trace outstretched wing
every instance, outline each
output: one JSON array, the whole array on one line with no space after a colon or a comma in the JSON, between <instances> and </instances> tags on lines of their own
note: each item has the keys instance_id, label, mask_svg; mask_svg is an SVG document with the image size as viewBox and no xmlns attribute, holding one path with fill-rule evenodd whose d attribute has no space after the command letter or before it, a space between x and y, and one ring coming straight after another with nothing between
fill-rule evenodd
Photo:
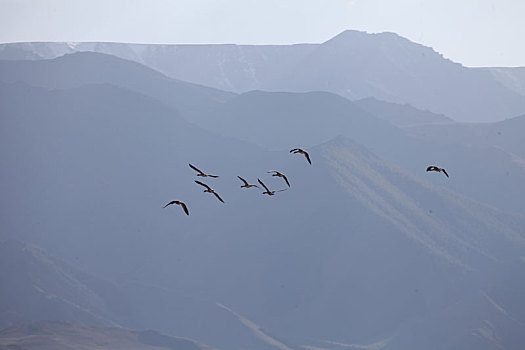
<instances>
[{"instance_id":1,"label":"outstretched wing","mask_svg":"<svg viewBox=\"0 0 525 350\"><path fill-rule=\"evenodd\" d=\"M286 189L283 189L274 191L275 192L280 192L288 190Z\"/></svg>"},{"instance_id":2,"label":"outstretched wing","mask_svg":"<svg viewBox=\"0 0 525 350\"><path fill-rule=\"evenodd\" d=\"M282 175L283 178L289 187L290 187L290 184L286 176L284 175Z\"/></svg>"},{"instance_id":3,"label":"outstretched wing","mask_svg":"<svg viewBox=\"0 0 525 350\"><path fill-rule=\"evenodd\" d=\"M187 215L189 215L189 212L187 206L184 204L186 203L180 202L179 203L182 207L184 211L186 214Z\"/></svg>"},{"instance_id":4,"label":"outstretched wing","mask_svg":"<svg viewBox=\"0 0 525 350\"><path fill-rule=\"evenodd\" d=\"M220 201L223 203L224 203L223 199L215 192L212 192L218 199Z\"/></svg>"},{"instance_id":5,"label":"outstretched wing","mask_svg":"<svg viewBox=\"0 0 525 350\"><path fill-rule=\"evenodd\" d=\"M217 178L220 176L214 175L207 175L207 177Z\"/></svg>"},{"instance_id":6,"label":"outstretched wing","mask_svg":"<svg viewBox=\"0 0 525 350\"><path fill-rule=\"evenodd\" d=\"M310 165L312 164L308 153L306 152L304 152L304 154L306 158Z\"/></svg>"},{"instance_id":7,"label":"outstretched wing","mask_svg":"<svg viewBox=\"0 0 525 350\"><path fill-rule=\"evenodd\" d=\"M194 166L190 163L189 162L189 167L196 171L200 174L204 174L203 172Z\"/></svg>"},{"instance_id":8,"label":"outstretched wing","mask_svg":"<svg viewBox=\"0 0 525 350\"><path fill-rule=\"evenodd\" d=\"M442 169L443 173L447 176L448 179L449 176L446 171L445 169Z\"/></svg>"},{"instance_id":9,"label":"outstretched wing","mask_svg":"<svg viewBox=\"0 0 525 350\"><path fill-rule=\"evenodd\" d=\"M194 182L204 187L209 190L211 190L211 188L207 185L197 180L194 180Z\"/></svg>"},{"instance_id":10,"label":"outstretched wing","mask_svg":"<svg viewBox=\"0 0 525 350\"><path fill-rule=\"evenodd\" d=\"M244 185L248 186L248 184L246 180L239 176L238 177L244 184Z\"/></svg>"},{"instance_id":11,"label":"outstretched wing","mask_svg":"<svg viewBox=\"0 0 525 350\"><path fill-rule=\"evenodd\" d=\"M428 166L426 170L427 172L429 171L433 171L437 170L437 167L435 166L429 166L429 168Z\"/></svg>"},{"instance_id":12,"label":"outstretched wing","mask_svg":"<svg viewBox=\"0 0 525 350\"><path fill-rule=\"evenodd\" d=\"M166 208L168 206L176 203L176 201L172 201L170 202L163 207L164 208Z\"/></svg>"},{"instance_id":13,"label":"outstretched wing","mask_svg":"<svg viewBox=\"0 0 525 350\"><path fill-rule=\"evenodd\" d=\"M266 186L259 178L258 181L263 187L264 187L267 192L271 192Z\"/></svg>"},{"instance_id":14,"label":"outstretched wing","mask_svg":"<svg viewBox=\"0 0 525 350\"><path fill-rule=\"evenodd\" d=\"M295 152L294 153L301 150L302 149L295 148L289 151L289 153Z\"/></svg>"}]
</instances>

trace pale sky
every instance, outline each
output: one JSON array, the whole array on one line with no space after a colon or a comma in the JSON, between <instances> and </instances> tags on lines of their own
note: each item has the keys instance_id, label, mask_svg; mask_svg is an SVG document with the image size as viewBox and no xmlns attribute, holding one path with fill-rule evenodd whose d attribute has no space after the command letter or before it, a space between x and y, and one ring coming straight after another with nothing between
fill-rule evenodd
<instances>
[{"instance_id":1,"label":"pale sky","mask_svg":"<svg viewBox=\"0 0 525 350\"><path fill-rule=\"evenodd\" d=\"M258 44L321 43L347 29L361 30L374 33L387 31L394 32L411 40L432 47L446 57L468 66L525 66L525 0L0 0L0 42L41 41L100 41L150 43L223 43Z\"/></svg>"}]
</instances>

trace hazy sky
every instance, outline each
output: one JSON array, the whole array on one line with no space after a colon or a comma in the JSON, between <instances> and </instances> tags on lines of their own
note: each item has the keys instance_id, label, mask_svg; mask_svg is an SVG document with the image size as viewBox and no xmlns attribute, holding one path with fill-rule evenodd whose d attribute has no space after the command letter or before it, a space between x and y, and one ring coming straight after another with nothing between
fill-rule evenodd
<instances>
[{"instance_id":1,"label":"hazy sky","mask_svg":"<svg viewBox=\"0 0 525 350\"><path fill-rule=\"evenodd\" d=\"M35 41L101 41L163 43L231 43L254 44L319 43L327 40L345 29L353 29L375 32L392 31L417 42L432 47L449 58L468 66L525 66L525 0L0 0L0 42Z\"/></svg>"}]
</instances>

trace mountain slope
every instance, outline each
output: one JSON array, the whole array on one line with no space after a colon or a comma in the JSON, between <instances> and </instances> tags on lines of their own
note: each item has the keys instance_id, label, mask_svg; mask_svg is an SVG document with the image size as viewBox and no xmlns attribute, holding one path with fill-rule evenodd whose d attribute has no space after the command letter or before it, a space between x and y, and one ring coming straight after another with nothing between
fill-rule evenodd
<instances>
[{"instance_id":1,"label":"mountain slope","mask_svg":"<svg viewBox=\"0 0 525 350\"><path fill-rule=\"evenodd\" d=\"M480 148L489 148L493 147L505 150L510 153L518 156L522 160L516 159L517 163L525 161L525 138L523 138L523 130L525 130L525 115L517 117L508 119L500 122L479 124L473 123L458 123L446 125L423 125L410 128L408 131L413 134L441 145L465 145Z\"/></svg>"},{"instance_id":2,"label":"mountain slope","mask_svg":"<svg viewBox=\"0 0 525 350\"><path fill-rule=\"evenodd\" d=\"M407 104L402 105L383 101L372 98L367 98L355 101L354 101L357 106L376 117L387 121L399 127L408 127L417 125L436 124L442 124L453 123L453 120L443 115L439 115L428 111L419 110Z\"/></svg>"},{"instance_id":3,"label":"mountain slope","mask_svg":"<svg viewBox=\"0 0 525 350\"><path fill-rule=\"evenodd\" d=\"M155 98L183 114L190 114L199 111L207 111L213 108L218 104L234 96L230 93L169 78L156 71L135 62L125 60L109 55L91 52L81 52L63 56L55 59L31 61L0 61L0 80L7 83L24 82L31 85L49 88L66 88L79 87L86 84L110 84L128 89Z\"/></svg>"},{"instance_id":4,"label":"mountain slope","mask_svg":"<svg viewBox=\"0 0 525 350\"><path fill-rule=\"evenodd\" d=\"M133 324L133 310L120 290L112 284L81 272L61 261L50 256L45 252L37 247L13 240L0 243L0 276L3 286L0 292L0 329L16 324L49 319L95 324L116 325L124 323Z\"/></svg>"},{"instance_id":5,"label":"mountain slope","mask_svg":"<svg viewBox=\"0 0 525 350\"><path fill-rule=\"evenodd\" d=\"M2 84L0 156L3 166L0 173L2 236L20 237L70 261L78 261L85 271L115 282L130 300L144 326L171 334L181 334L221 348L270 349L274 347L261 339L261 333L285 346L295 348L325 339L346 343L369 344L404 333L404 327L423 319L429 322L427 329L445 329L449 319L436 317L440 311L471 295L481 286L505 285L514 290L523 280L505 275L494 283L490 272L511 264L522 264L524 217L506 214L428 183L447 180L442 175L420 179L356 143L343 138L309 149L313 164L285 151L265 151L250 144L209 133L183 120L179 114L150 97L110 85L87 85L76 89L50 90L19 84ZM206 180L225 200L224 205L193 183L196 174L186 164L191 163L221 177ZM355 125L378 130L401 140L404 134L393 126L365 114L352 120ZM239 174L255 184L259 177L272 189L288 189L272 197L263 196L258 189L240 190ZM293 96L290 106L303 99L326 98L340 106L351 102L334 95L323 93ZM177 207L161 208L172 199L187 201L190 213L188 217ZM292 187L266 173L274 168L287 174ZM457 334L471 334L470 322L457 324ZM263 102L275 94L254 93L239 99L255 97ZM496 302L513 304L512 293L504 293ZM357 127L351 132L365 142L370 136ZM511 334L520 340L521 328Z\"/></svg>"},{"instance_id":6,"label":"mountain slope","mask_svg":"<svg viewBox=\"0 0 525 350\"><path fill-rule=\"evenodd\" d=\"M505 210L522 213L525 206L525 168L522 163L516 161L515 156L501 149L481 149L468 145L444 144L438 139L413 137L409 133L362 110L358 104L331 93L322 92L300 93L285 93L253 91L238 96L221 105L211 113L196 117L193 121L202 127L212 131L253 143L268 149L288 150L294 147L308 148L341 135L346 136L371 149L380 156L423 178L436 184L444 185L457 192ZM425 172L426 166L437 164L449 170L450 180L445 183L441 178ZM484 185L499 178L506 178L505 182L496 187ZM396 109L387 104L384 109L395 113ZM516 128L514 133L519 133L520 128ZM383 114L383 118L388 118L387 114Z\"/></svg>"},{"instance_id":7,"label":"mountain slope","mask_svg":"<svg viewBox=\"0 0 525 350\"><path fill-rule=\"evenodd\" d=\"M140 331L121 328L90 326L61 322L41 322L0 330L0 349L41 349L65 350L76 349L83 350L102 349L164 350L212 350L212 348L190 339L166 336L154 331Z\"/></svg>"}]
</instances>

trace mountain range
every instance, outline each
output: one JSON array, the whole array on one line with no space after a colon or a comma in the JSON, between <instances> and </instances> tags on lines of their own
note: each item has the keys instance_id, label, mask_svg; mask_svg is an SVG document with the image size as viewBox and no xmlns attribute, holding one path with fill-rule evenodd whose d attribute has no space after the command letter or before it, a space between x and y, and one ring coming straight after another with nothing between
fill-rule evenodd
<instances>
[{"instance_id":1,"label":"mountain range","mask_svg":"<svg viewBox=\"0 0 525 350\"><path fill-rule=\"evenodd\" d=\"M412 42L393 33L372 34L348 30L321 44L273 45L162 45L111 43L17 43L0 45L0 59L22 59L53 58L78 51L91 51L109 54L144 64L173 78L239 93L254 90L303 92L314 91L326 91L335 93L353 100L371 97L401 104L407 103L415 107L447 116L461 122L495 122L525 113L525 97L523 93L523 74L518 70L508 69L504 75L501 70L491 70L467 68L444 58L432 49Z\"/></svg>"},{"instance_id":2,"label":"mountain range","mask_svg":"<svg viewBox=\"0 0 525 350\"><path fill-rule=\"evenodd\" d=\"M395 350L411 348L438 349L519 349L524 342L525 318L523 266L525 259L525 219L523 215L525 172L520 136L521 117L488 124L462 124L442 115L402 104L371 99L351 101L337 93L316 89L310 92L282 91L227 92L170 78L143 65L109 55L91 52L70 54L50 60L0 60L0 184L2 281L9 281L2 290L3 327L12 326L0 333L0 345L26 344L35 337L48 343L58 337L62 344L92 336L84 347L116 341L141 349L150 346L173 348L178 340L159 333L100 327L110 325L153 330L178 337L187 337L220 349L327 349L360 348ZM193 182L197 178L188 163L221 177L204 180L225 199L224 205ZM270 198L262 195L259 189L240 189L239 175L256 184L258 177L272 189L287 189ZM355 40L344 35L331 43L299 46L310 55ZM432 162L446 167L451 177L424 171ZM312 166L301 156L288 153L293 147L303 147L311 154ZM189 217L178 206L162 207L174 198L188 203ZM275 169L287 174L291 187L266 172ZM34 324L45 319L68 322ZM204 347L191 340L189 348ZM374 37L389 42L390 35Z\"/></svg>"}]
</instances>

